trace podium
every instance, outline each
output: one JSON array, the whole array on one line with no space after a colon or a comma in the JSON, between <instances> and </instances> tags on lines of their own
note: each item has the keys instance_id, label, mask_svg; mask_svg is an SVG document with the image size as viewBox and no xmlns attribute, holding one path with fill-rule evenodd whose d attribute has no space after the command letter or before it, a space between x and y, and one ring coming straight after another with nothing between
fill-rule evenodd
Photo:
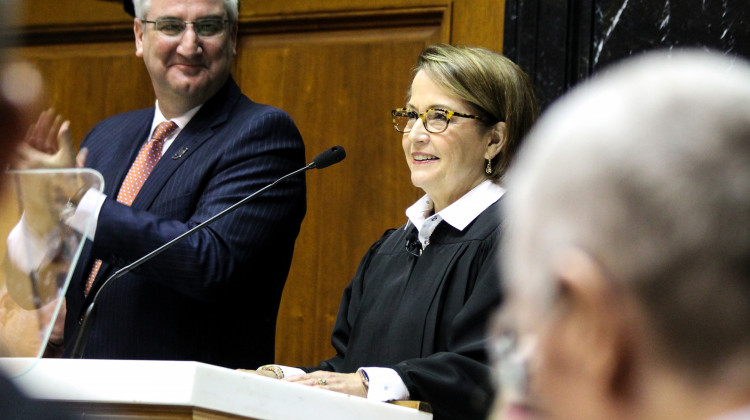
<instances>
[{"instance_id":1,"label":"podium","mask_svg":"<svg viewBox=\"0 0 750 420\"><path fill-rule=\"evenodd\" d=\"M393 420L430 420L431 414L414 409L292 383L239 371L196 362L69 359L39 359L33 367L12 381L31 398L53 402L88 419L241 419L328 420L345 419L372 420L384 419ZM16 358L0 359L0 370L16 370L14 364L29 365L28 361Z\"/></svg>"}]
</instances>

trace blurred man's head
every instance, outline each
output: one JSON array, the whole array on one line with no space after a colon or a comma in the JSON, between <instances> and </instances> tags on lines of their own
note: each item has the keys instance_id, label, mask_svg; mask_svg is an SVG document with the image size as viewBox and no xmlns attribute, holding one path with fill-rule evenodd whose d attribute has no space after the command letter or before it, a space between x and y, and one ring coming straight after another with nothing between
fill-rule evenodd
<instances>
[{"instance_id":1,"label":"blurred man's head","mask_svg":"<svg viewBox=\"0 0 750 420\"><path fill-rule=\"evenodd\" d=\"M532 363L531 390L549 416L564 419L605 418L704 418L732 407L750 404L750 65L737 59L700 52L675 52L670 55L654 54L635 59L579 89L551 108L532 132L516 167L509 173L508 224L505 263L510 300L504 315L522 331L535 337L536 345Z\"/></svg>"}]
</instances>

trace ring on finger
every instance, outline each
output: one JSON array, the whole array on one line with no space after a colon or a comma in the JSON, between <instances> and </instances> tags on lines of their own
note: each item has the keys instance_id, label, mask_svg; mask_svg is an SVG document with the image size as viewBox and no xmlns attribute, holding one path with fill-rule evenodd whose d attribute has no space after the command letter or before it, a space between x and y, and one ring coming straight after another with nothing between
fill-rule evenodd
<instances>
[{"instance_id":1,"label":"ring on finger","mask_svg":"<svg viewBox=\"0 0 750 420\"><path fill-rule=\"evenodd\" d=\"M325 378L320 378L319 380L318 378L318 383L322 386L323 386L327 385L327 379Z\"/></svg>"}]
</instances>

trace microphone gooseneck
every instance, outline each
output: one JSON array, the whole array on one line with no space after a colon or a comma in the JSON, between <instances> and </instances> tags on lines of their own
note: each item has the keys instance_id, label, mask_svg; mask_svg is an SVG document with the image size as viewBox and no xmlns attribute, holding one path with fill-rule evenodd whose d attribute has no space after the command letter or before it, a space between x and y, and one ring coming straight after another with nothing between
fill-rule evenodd
<instances>
[{"instance_id":1,"label":"microphone gooseneck","mask_svg":"<svg viewBox=\"0 0 750 420\"><path fill-rule=\"evenodd\" d=\"M100 295L112 281L123 276L151 259L195 232L200 230L245 204L257 196L286 179L313 168L321 169L339 162L347 156L342 146L334 146L317 155L310 164L285 175L197 225L128 265L121 268L103 282L94 295L80 323L80 328L71 353L71 358L82 358L88 340L90 335L90 331L96 311L96 303Z\"/></svg>"}]
</instances>

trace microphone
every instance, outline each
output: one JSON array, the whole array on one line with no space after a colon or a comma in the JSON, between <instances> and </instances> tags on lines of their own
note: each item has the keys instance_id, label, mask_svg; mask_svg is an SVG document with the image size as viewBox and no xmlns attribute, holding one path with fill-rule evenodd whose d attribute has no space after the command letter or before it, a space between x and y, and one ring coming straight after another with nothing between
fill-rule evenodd
<instances>
[{"instance_id":1,"label":"microphone","mask_svg":"<svg viewBox=\"0 0 750 420\"><path fill-rule=\"evenodd\" d=\"M332 165L341 161L346 157L346 152L342 146L333 146L316 156L313 160L312 165L318 169L322 169Z\"/></svg>"},{"instance_id":2,"label":"microphone","mask_svg":"<svg viewBox=\"0 0 750 420\"><path fill-rule=\"evenodd\" d=\"M79 324L80 329L71 352L71 358L82 358L90 333L96 311L96 301L104 289L114 280L123 276L192 234L216 221L240 207L285 179L314 168L321 169L342 161L346 156L346 152L342 146L334 146L317 155L310 164L285 175L248 196L164 244L128 265L121 268L103 282L96 292L85 312L83 319Z\"/></svg>"}]
</instances>

